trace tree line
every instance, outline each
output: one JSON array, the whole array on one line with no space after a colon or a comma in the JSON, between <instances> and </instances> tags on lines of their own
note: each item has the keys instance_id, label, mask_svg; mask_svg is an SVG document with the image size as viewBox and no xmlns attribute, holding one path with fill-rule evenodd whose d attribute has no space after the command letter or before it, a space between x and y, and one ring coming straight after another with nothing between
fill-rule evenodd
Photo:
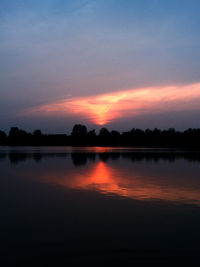
<instances>
[{"instance_id":1,"label":"tree line","mask_svg":"<svg viewBox=\"0 0 200 267\"><path fill-rule=\"evenodd\" d=\"M180 147L189 147L196 148L200 147L200 129L188 129L184 131L177 131L173 128L166 130L161 130L156 128L152 130L150 129L143 130L134 128L129 131L124 132L120 133L120 132L114 130L110 131L106 128L100 129L98 135L95 130L88 131L86 126L79 124L75 124L70 135L64 134L43 134L41 130L36 130L32 133L29 133L17 127L12 127L7 135L5 132L0 130L0 145L15 146L76 146L137 146Z\"/></svg>"}]
</instances>

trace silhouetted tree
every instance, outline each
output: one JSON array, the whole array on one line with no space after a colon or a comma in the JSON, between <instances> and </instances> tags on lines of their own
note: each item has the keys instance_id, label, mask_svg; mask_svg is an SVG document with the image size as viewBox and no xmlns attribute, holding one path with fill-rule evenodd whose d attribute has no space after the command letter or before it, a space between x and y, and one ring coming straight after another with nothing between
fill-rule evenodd
<instances>
[{"instance_id":1,"label":"silhouetted tree","mask_svg":"<svg viewBox=\"0 0 200 267\"><path fill-rule=\"evenodd\" d=\"M32 135L27 133L26 131L22 130L17 127L12 127L9 132L9 134L8 138L9 144L14 145L29 145L27 144L31 143L31 137Z\"/></svg>"},{"instance_id":2,"label":"silhouetted tree","mask_svg":"<svg viewBox=\"0 0 200 267\"><path fill-rule=\"evenodd\" d=\"M86 137L87 133L87 127L84 125L83 125L78 124L74 125L71 135L73 137Z\"/></svg>"},{"instance_id":3,"label":"silhouetted tree","mask_svg":"<svg viewBox=\"0 0 200 267\"><path fill-rule=\"evenodd\" d=\"M101 128L99 134L99 141L101 145L108 145L110 142L110 137L111 135L107 128Z\"/></svg>"},{"instance_id":4,"label":"silhouetted tree","mask_svg":"<svg viewBox=\"0 0 200 267\"><path fill-rule=\"evenodd\" d=\"M148 129L144 130L132 128L130 131L124 132L121 135L118 131L112 130L110 133L107 128L102 128L97 137L95 130L87 131L87 127L83 125L77 124L73 128L73 129L70 137L65 134L42 134L41 130L35 130L32 134L25 131L16 127L12 127L9 132L8 136L2 131L0 131L0 145L68 145L81 145L85 146L88 145L92 145L120 146L118 145L127 146L139 146L160 147L158 146L167 147L184 147L195 149L200 149L200 129L192 129L190 128L182 132L177 131L173 128L169 128L168 130L160 130L156 128L153 130Z\"/></svg>"},{"instance_id":5,"label":"silhouetted tree","mask_svg":"<svg viewBox=\"0 0 200 267\"><path fill-rule=\"evenodd\" d=\"M6 144L7 138L7 137L6 133L0 130L0 145Z\"/></svg>"},{"instance_id":6,"label":"silhouetted tree","mask_svg":"<svg viewBox=\"0 0 200 267\"><path fill-rule=\"evenodd\" d=\"M47 145L49 140L46 138L48 137L44 138L43 137L41 130L38 129L33 132L33 136L32 140L34 145L40 145L44 144L42 145Z\"/></svg>"},{"instance_id":7,"label":"silhouetted tree","mask_svg":"<svg viewBox=\"0 0 200 267\"><path fill-rule=\"evenodd\" d=\"M114 138L119 138L120 137L120 133L118 131L112 130L111 133L110 133L113 138L116 137Z\"/></svg>"},{"instance_id":8,"label":"silhouetted tree","mask_svg":"<svg viewBox=\"0 0 200 267\"><path fill-rule=\"evenodd\" d=\"M95 138L96 136L96 134L95 130L92 130L87 133L88 138Z\"/></svg>"},{"instance_id":9,"label":"silhouetted tree","mask_svg":"<svg viewBox=\"0 0 200 267\"><path fill-rule=\"evenodd\" d=\"M110 133L107 129L108 128L101 128L99 134L100 137L107 137L111 134Z\"/></svg>"},{"instance_id":10,"label":"silhouetted tree","mask_svg":"<svg viewBox=\"0 0 200 267\"><path fill-rule=\"evenodd\" d=\"M71 135L72 144L75 145L86 145L87 128L85 125L75 124L77 125L74 125Z\"/></svg>"},{"instance_id":11,"label":"silhouetted tree","mask_svg":"<svg viewBox=\"0 0 200 267\"><path fill-rule=\"evenodd\" d=\"M118 131L112 130L110 134L111 144L112 145L120 145L121 140L120 136L121 137L120 133Z\"/></svg>"},{"instance_id":12,"label":"silhouetted tree","mask_svg":"<svg viewBox=\"0 0 200 267\"><path fill-rule=\"evenodd\" d=\"M39 137L37 136L42 136L42 134L41 130L38 130L38 129L34 131L33 134L33 135Z\"/></svg>"},{"instance_id":13,"label":"silhouetted tree","mask_svg":"<svg viewBox=\"0 0 200 267\"><path fill-rule=\"evenodd\" d=\"M95 130L92 130L88 132L87 135L87 144L91 145L95 145L97 141L97 136Z\"/></svg>"},{"instance_id":14,"label":"silhouetted tree","mask_svg":"<svg viewBox=\"0 0 200 267\"><path fill-rule=\"evenodd\" d=\"M9 132L9 138L15 138L19 136L19 128L17 127L11 127L10 131Z\"/></svg>"}]
</instances>

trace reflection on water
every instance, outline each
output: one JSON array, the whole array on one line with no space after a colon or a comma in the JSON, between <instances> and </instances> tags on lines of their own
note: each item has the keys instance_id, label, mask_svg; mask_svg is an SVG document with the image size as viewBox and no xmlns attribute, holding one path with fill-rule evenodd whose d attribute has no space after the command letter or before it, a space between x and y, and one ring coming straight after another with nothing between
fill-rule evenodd
<instances>
[{"instance_id":1,"label":"reflection on water","mask_svg":"<svg viewBox=\"0 0 200 267\"><path fill-rule=\"evenodd\" d=\"M89 152L84 152L83 148L73 148L73 152L69 153L9 153L8 156L12 164L22 162L28 159L33 159L39 163L42 159L51 160L59 158L58 165L48 166L48 168L25 168L21 169L19 175L28 179L33 179L53 186L58 185L69 189L93 191L115 197L119 196L127 198L150 201L161 200L200 205L200 179L198 179L200 171L199 165L200 161L199 153L186 153L174 151L174 153L168 153L165 151L151 151L145 150L145 152L140 150L133 152L129 151L115 152L115 149L103 148L95 148ZM68 160L70 155L72 162ZM98 150L98 154L93 152Z\"/></svg>"},{"instance_id":2,"label":"reflection on water","mask_svg":"<svg viewBox=\"0 0 200 267\"><path fill-rule=\"evenodd\" d=\"M141 149L104 148L10 148L0 150L0 203L1 217L0 224L1 234L0 243L2 255L1 260L3 266L83 266L86 261L85 266L134 266L173 266L174 262L177 266L189 259L188 266L194 266L195 259L199 259L200 247L199 242L200 234L200 152L193 152Z\"/></svg>"},{"instance_id":3,"label":"reflection on water","mask_svg":"<svg viewBox=\"0 0 200 267\"><path fill-rule=\"evenodd\" d=\"M26 173L26 177L30 177L52 185L58 185L69 188L79 190L90 190L99 192L113 197L118 196L136 199L147 200L163 200L200 205L200 181L194 181L189 175L187 182L185 179L181 180L181 177L177 177L177 175L156 172L152 173L142 169L138 170L138 168L130 170L123 168L115 168L102 161L98 161L87 168L76 172L67 170L61 171L60 170L40 173L36 174L35 172Z\"/></svg>"}]
</instances>

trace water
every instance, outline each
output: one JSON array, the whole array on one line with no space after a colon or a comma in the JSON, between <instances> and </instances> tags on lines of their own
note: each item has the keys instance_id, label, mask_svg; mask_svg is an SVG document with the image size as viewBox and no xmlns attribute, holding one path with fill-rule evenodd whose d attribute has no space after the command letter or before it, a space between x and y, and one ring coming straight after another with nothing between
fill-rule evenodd
<instances>
[{"instance_id":1,"label":"water","mask_svg":"<svg viewBox=\"0 0 200 267\"><path fill-rule=\"evenodd\" d=\"M0 209L1 213L0 226L1 260L2 266L104 266L108 265L123 266L173 266L181 263L196 264L199 258L200 246L200 152L173 151L160 149L106 148L56 148L0 148Z\"/></svg>"}]
</instances>

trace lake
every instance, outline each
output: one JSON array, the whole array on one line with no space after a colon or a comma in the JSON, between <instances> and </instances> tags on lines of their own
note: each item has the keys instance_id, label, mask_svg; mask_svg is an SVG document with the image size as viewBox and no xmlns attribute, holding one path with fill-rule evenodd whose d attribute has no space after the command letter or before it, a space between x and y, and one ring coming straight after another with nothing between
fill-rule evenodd
<instances>
[{"instance_id":1,"label":"lake","mask_svg":"<svg viewBox=\"0 0 200 267\"><path fill-rule=\"evenodd\" d=\"M18 147L0 147L0 207L1 213L0 224L1 260L2 266L108 266L112 265L117 266L176 266L183 263L187 263L193 266L199 261L200 245L200 152L163 149L92 147L85 148L59 147Z\"/></svg>"}]
</instances>

